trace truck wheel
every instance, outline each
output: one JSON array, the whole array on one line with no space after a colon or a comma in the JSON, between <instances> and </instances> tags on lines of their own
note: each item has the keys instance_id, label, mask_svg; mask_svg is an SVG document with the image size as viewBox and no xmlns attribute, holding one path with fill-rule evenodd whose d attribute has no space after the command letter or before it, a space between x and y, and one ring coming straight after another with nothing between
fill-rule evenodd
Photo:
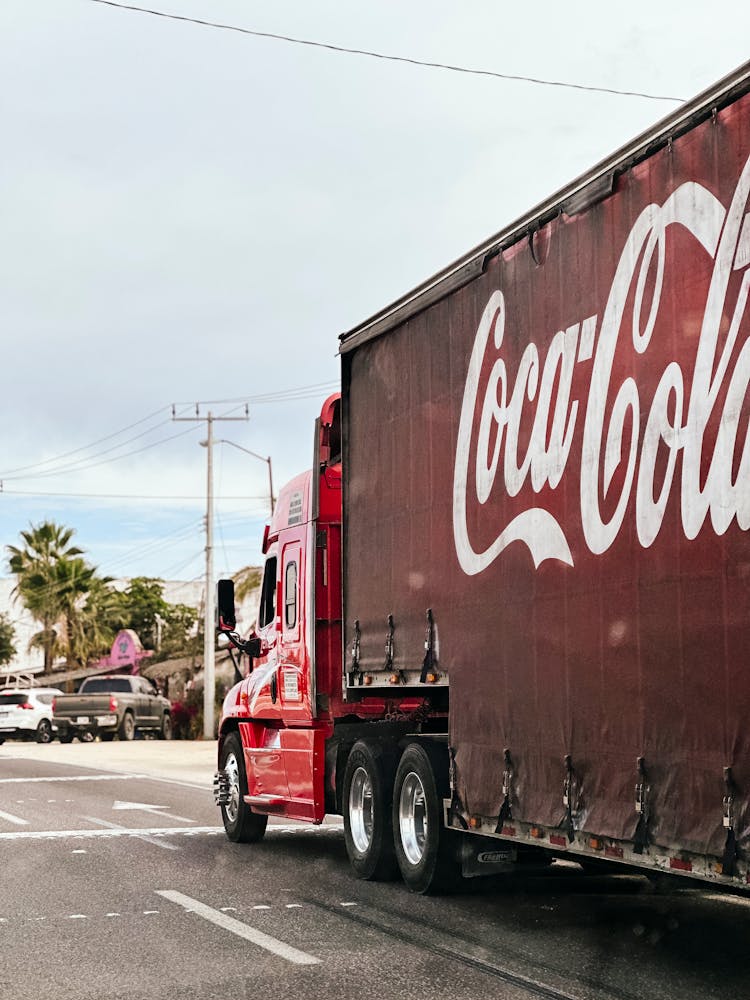
<instances>
[{"instance_id":1,"label":"truck wheel","mask_svg":"<svg viewBox=\"0 0 750 1000\"><path fill-rule=\"evenodd\" d=\"M448 759L444 747L412 743L406 749L397 768L393 800L393 823L396 857L404 881L413 892L424 894L452 890L461 882L460 866L457 856L458 834L443 827L442 799L448 795Z\"/></svg>"},{"instance_id":2,"label":"truck wheel","mask_svg":"<svg viewBox=\"0 0 750 1000\"><path fill-rule=\"evenodd\" d=\"M72 742L74 738L74 733L69 732L65 733L60 733L59 738L60 743L65 744L73 743Z\"/></svg>"},{"instance_id":3,"label":"truck wheel","mask_svg":"<svg viewBox=\"0 0 750 1000\"><path fill-rule=\"evenodd\" d=\"M133 741L135 734L135 730L134 719L132 713L126 712L123 717L118 732L118 738L122 741Z\"/></svg>"},{"instance_id":4,"label":"truck wheel","mask_svg":"<svg viewBox=\"0 0 750 1000\"><path fill-rule=\"evenodd\" d=\"M392 815L393 782L395 767L394 758L375 742L357 741L351 750L346 765L343 787L343 804L345 841L350 864L358 878L369 880L390 880L398 873L393 838Z\"/></svg>"},{"instance_id":5,"label":"truck wheel","mask_svg":"<svg viewBox=\"0 0 750 1000\"><path fill-rule=\"evenodd\" d=\"M51 723L48 719L42 719L39 723L36 732L36 743L46 744L51 742L53 737Z\"/></svg>"},{"instance_id":6,"label":"truck wheel","mask_svg":"<svg viewBox=\"0 0 750 1000\"><path fill-rule=\"evenodd\" d=\"M171 740L172 736L172 723L170 714L165 713L163 717L160 729L158 735L160 740Z\"/></svg>"},{"instance_id":7,"label":"truck wheel","mask_svg":"<svg viewBox=\"0 0 750 1000\"><path fill-rule=\"evenodd\" d=\"M268 817L254 812L244 800L248 790L241 739L238 733L232 732L225 739L221 750L219 766L227 775L229 783L229 800L226 805L221 805L221 813L227 837L233 842L252 843L261 840L265 833Z\"/></svg>"},{"instance_id":8,"label":"truck wheel","mask_svg":"<svg viewBox=\"0 0 750 1000\"><path fill-rule=\"evenodd\" d=\"M99 734L101 742L109 742L113 741L115 736L115 732L111 731L107 731L105 732L100 732Z\"/></svg>"}]
</instances>

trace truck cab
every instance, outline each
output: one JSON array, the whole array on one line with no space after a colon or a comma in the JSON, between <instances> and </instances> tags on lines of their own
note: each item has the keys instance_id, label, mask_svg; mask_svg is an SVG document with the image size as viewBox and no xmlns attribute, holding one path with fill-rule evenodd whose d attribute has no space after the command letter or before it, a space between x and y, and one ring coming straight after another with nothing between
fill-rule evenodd
<instances>
[{"instance_id":1,"label":"truck cab","mask_svg":"<svg viewBox=\"0 0 750 1000\"><path fill-rule=\"evenodd\" d=\"M326 401L316 424L314 468L295 477L282 490L263 540L264 565L258 617L253 637L255 655L250 661L246 677L229 691L223 706L219 740L223 745L234 732L241 743L241 762L247 779L247 803L256 810L321 823L326 812L324 782L326 740L332 735L335 704L341 699L341 592L340 569L341 505L340 398L337 393Z\"/></svg>"}]
</instances>

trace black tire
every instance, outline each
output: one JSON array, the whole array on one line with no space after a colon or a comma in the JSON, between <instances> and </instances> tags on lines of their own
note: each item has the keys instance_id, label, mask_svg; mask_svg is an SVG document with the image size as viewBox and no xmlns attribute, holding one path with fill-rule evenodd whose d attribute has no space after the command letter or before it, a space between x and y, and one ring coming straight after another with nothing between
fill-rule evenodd
<instances>
[{"instance_id":1,"label":"black tire","mask_svg":"<svg viewBox=\"0 0 750 1000\"><path fill-rule=\"evenodd\" d=\"M100 732L99 735L101 742L113 742L115 735L116 735L114 731L107 731L105 732Z\"/></svg>"},{"instance_id":2,"label":"black tire","mask_svg":"<svg viewBox=\"0 0 750 1000\"><path fill-rule=\"evenodd\" d=\"M0 738L0 746L4 744L5 740L4 738Z\"/></svg>"},{"instance_id":3,"label":"black tire","mask_svg":"<svg viewBox=\"0 0 750 1000\"><path fill-rule=\"evenodd\" d=\"M161 725L158 734L159 739L164 740L172 740L172 722L170 713L165 713L163 717Z\"/></svg>"},{"instance_id":4,"label":"black tire","mask_svg":"<svg viewBox=\"0 0 750 1000\"><path fill-rule=\"evenodd\" d=\"M118 738L122 741L132 741L135 736L135 726L133 716L131 712L125 712L118 730Z\"/></svg>"},{"instance_id":5,"label":"black tire","mask_svg":"<svg viewBox=\"0 0 750 1000\"><path fill-rule=\"evenodd\" d=\"M448 749L442 745L411 743L404 752L396 773L393 798L393 826L396 857L404 881L412 892L423 894L451 891L459 886L462 880L458 858L459 834L444 827L442 801L448 794Z\"/></svg>"},{"instance_id":6,"label":"black tire","mask_svg":"<svg viewBox=\"0 0 750 1000\"><path fill-rule=\"evenodd\" d=\"M59 734L59 739L60 743L65 744L72 743L75 734L71 732L67 732Z\"/></svg>"},{"instance_id":7,"label":"black tire","mask_svg":"<svg viewBox=\"0 0 750 1000\"><path fill-rule=\"evenodd\" d=\"M47 719L42 719L39 723L36 732L36 743L47 744L52 742L53 736L51 722Z\"/></svg>"},{"instance_id":8,"label":"black tire","mask_svg":"<svg viewBox=\"0 0 750 1000\"><path fill-rule=\"evenodd\" d=\"M354 744L347 760L343 786L343 806L345 841L351 867L358 878L368 880L391 880L398 875L393 835L392 816L393 789L395 770L395 756L377 743L362 740Z\"/></svg>"},{"instance_id":9,"label":"black tire","mask_svg":"<svg viewBox=\"0 0 750 1000\"><path fill-rule=\"evenodd\" d=\"M254 812L244 800L244 796L248 794L248 790L243 751L240 737L237 732L230 732L224 741L221 750L219 767L228 773L230 784L230 803L221 806L222 819L227 837L233 842L250 843L260 841L265 833L268 817Z\"/></svg>"}]
</instances>

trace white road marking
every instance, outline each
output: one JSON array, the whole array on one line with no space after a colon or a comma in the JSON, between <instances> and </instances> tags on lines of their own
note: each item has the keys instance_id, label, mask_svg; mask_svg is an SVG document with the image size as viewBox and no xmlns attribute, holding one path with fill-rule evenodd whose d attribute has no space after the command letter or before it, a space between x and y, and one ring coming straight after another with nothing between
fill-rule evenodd
<instances>
[{"instance_id":1,"label":"white road marking","mask_svg":"<svg viewBox=\"0 0 750 1000\"><path fill-rule=\"evenodd\" d=\"M224 826L211 826L183 828L179 827L135 828L120 827L113 824L110 830L93 829L0 832L0 840L34 840L101 837L133 836L166 837L177 836L224 835ZM269 825L266 836L277 833L302 833L319 835L335 833L339 835L344 827L327 824L323 826L307 825L303 826ZM98 824L104 824L101 820L88 818Z\"/></svg>"},{"instance_id":2,"label":"white road marking","mask_svg":"<svg viewBox=\"0 0 750 1000\"><path fill-rule=\"evenodd\" d=\"M292 908L302 908L304 904L297 903L293 903L291 904L287 904L286 903L285 908L289 909Z\"/></svg>"},{"instance_id":3,"label":"white road marking","mask_svg":"<svg viewBox=\"0 0 750 1000\"><path fill-rule=\"evenodd\" d=\"M120 913L116 912L110 912L106 914L106 917L111 918L120 917Z\"/></svg>"},{"instance_id":4,"label":"white road marking","mask_svg":"<svg viewBox=\"0 0 750 1000\"><path fill-rule=\"evenodd\" d=\"M69 914L69 919L74 920L72 919L79 920L88 919L88 916L84 914L71 914L70 916Z\"/></svg>"},{"instance_id":5,"label":"white road marking","mask_svg":"<svg viewBox=\"0 0 750 1000\"><path fill-rule=\"evenodd\" d=\"M141 774L108 774L98 775L68 776L38 777L28 778L0 778L0 784L23 783L23 784L34 783L69 782L92 781L127 780L140 779L145 779L152 776Z\"/></svg>"},{"instance_id":6,"label":"white road marking","mask_svg":"<svg viewBox=\"0 0 750 1000\"><path fill-rule=\"evenodd\" d=\"M252 910L269 910L272 908L268 905L254 905Z\"/></svg>"},{"instance_id":7,"label":"white road marking","mask_svg":"<svg viewBox=\"0 0 750 1000\"><path fill-rule=\"evenodd\" d=\"M88 850L84 849L75 849L70 852L73 854L86 854Z\"/></svg>"},{"instance_id":8,"label":"white road marking","mask_svg":"<svg viewBox=\"0 0 750 1000\"><path fill-rule=\"evenodd\" d=\"M129 828L112 825L109 829L92 829L0 832L0 841L9 840L51 840L75 838L80 839L130 836L141 837L192 835L216 835L224 833L224 827L176 828ZM91 821L101 823L100 819Z\"/></svg>"},{"instance_id":9,"label":"white road marking","mask_svg":"<svg viewBox=\"0 0 750 1000\"><path fill-rule=\"evenodd\" d=\"M301 965L309 965L320 964L320 960L231 917L200 902L173 890L157 890L159 895L191 911L206 920L294 964Z\"/></svg>"},{"instance_id":10,"label":"white road marking","mask_svg":"<svg viewBox=\"0 0 750 1000\"><path fill-rule=\"evenodd\" d=\"M158 914L161 912L158 910L145 910L144 912L143 910L143 915L151 915Z\"/></svg>"},{"instance_id":11,"label":"white road marking","mask_svg":"<svg viewBox=\"0 0 750 1000\"><path fill-rule=\"evenodd\" d=\"M9 813L0 810L0 819L6 820L8 822L18 825L29 825L28 821Z\"/></svg>"},{"instance_id":12,"label":"white road marking","mask_svg":"<svg viewBox=\"0 0 750 1000\"><path fill-rule=\"evenodd\" d=\"M342 902L339 904L343 907L354 907L358 905L356 902Z\"/></svg>"},{"instance_id":13,"label":"white road marking","mask_svg":"<svg viewBox=\"0 0 750 1000\"><path fill-rule=\"evenodd\" d=\"M221 907L221 911L224 912L236 912L236 908L234 907Z\"/></svg>"},{"instance_id":14,"label":"white road marking","mask_svg":"<svg viewBox=\"0 0 750 1000\"><path fill-rule=\"evenodd\" d=\"M155 805L114 800L113 810L132 810L150 812L183 822L192 823L197 822L193 819L172 814L166 811L170 807L162 805Z\"/></svg>"},{"instance_id":15,"label":"white road marking","mask_svg":"<svg viewBox=\"0 0 750 1000\"><path fill-rule=\"evenodd\" d=\"M154 836L147 834L135 833L129 828L118 825L105 820L93 817L84 817L88 821L102 826L112 830L116 830L129 833L135 838L162 848L172 850L180 850L177 846L166 841L156 839Z\"/></svg>"}]
</instances>

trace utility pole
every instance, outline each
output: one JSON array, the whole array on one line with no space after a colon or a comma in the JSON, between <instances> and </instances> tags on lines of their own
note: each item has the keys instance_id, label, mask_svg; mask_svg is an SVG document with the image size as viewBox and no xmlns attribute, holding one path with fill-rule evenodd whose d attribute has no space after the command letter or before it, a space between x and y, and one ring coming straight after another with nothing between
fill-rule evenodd
<instances>
[{"instance_id":1,"label":"utility pole","mask_svg":"<svg viewBox=\"0 0 750 1000\"><path fill-rule=\"evenodd\" d=\"M194 422L205 421L207 426L207 439L199 443L207 448L207 458L206 557L205 581L204 618L204 738L210 740L214 739L215 685L215 625L213 547L213 425L215 421L246 421L250 418L247 406L243 417L214 416L210 410L205 416L200 414L199 404L196 404L196 412L194 417L176 417L174 405L172 411L172 421Z\"/></svg>"}]
</instances>

